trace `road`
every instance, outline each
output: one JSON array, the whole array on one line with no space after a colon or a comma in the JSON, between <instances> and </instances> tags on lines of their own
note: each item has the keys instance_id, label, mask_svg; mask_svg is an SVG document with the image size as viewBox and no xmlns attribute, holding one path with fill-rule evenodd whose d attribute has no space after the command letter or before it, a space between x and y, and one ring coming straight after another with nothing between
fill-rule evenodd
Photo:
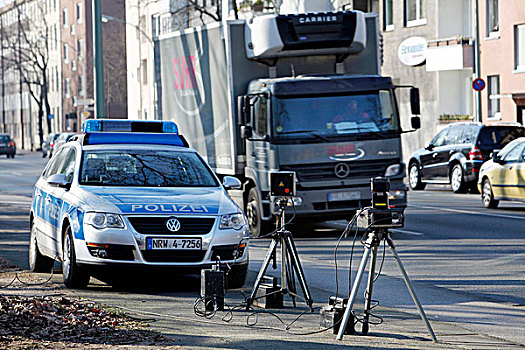
<instances>
[{"instance_id":1,"label":"road","mask_svg":"<svg viewBox=\"0 0 525 350\"><path fill-rule=\"evenodd\" d=\"M525 245L524 225L525 217L525 204L510 202L502 202L499 209L489 210L482 207L479 195L469 194L452 194L446 186L428 186L426 191L409 193L409 207L406 212L406 224L404 228L393 231L392 236L401 259L415 287L418 296L430 320L448 322L459 325L465 329L525 346ZM27 269L27 217L32 187L46 162L37 153L21 155L14 159L0 158L0 255ZM307 232L298 232L291 226L309 285L316 303L324 304L326 295L334 294L336 290L334 266L334 246L346 223L339 221L310 226ZM382 305L399 311L418 314L391 255L387 250L383 267L374 289L374 298ZM339 279L338 290L340 295L348 295L347 267L352 240L350 236L342 242L338 250ZM251 277L259 268L268 246L269 240L251 240ZM352 260L355 267L361 258L363 249L358 239ZM118 299L119 293L104 288L107 298ZM86 292L86 296L96 296L101 290Z\"/></svg>"}]
</instances>

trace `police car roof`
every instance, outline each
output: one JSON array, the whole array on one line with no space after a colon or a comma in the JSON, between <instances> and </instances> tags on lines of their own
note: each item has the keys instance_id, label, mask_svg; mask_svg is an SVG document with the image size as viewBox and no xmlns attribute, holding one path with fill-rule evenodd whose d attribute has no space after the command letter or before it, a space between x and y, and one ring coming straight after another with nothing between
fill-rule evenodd
<instances>
[{"instance_id":1,"label":"police car roof","mask_svg":"<svg viewBox=\"0 0 525 350\"><path fill-rule=\"evenodd\" d=\"M77 141L85 146L90 145L116 145L120 144L159 145L185 147L189 147L188 143L182 135L169 133L154 133L124 132L90 132L84 134L76 135L69 140L72 141Z\"/></svg>"}]
</instances>

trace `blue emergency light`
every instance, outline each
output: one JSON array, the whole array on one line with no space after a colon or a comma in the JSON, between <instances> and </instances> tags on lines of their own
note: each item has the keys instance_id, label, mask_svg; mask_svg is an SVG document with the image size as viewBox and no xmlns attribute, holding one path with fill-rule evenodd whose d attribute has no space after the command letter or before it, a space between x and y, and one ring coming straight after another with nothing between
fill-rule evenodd
<instances>
[{"instance_id":1,"label":"blue emergency light","mask_svg":"<svg viewBox=\"0 0 525 350\"><path fill-rule=\"evenodd\" d=\"M174 146L189 147L189 146L185 139L181 135L170 133L145 133L129 132L131 133L123 132L91 132L86 134L83 140L84 145L118 144L132 144L155 145L163 145Z\"/></svg>"},{"instance_id":2,"label":"blue emergency light","mask_svg":"<svg viewBox=\"0 0 525 350\"><path fill-rule=\"evenodd\" d=\"M178 127L174 121L150 121L140 120L118 119L92 119L84 122L81 129L82 133L99 132L127 132L156 133L163 133L178 134Z\"/></svg>"}]
</instances>

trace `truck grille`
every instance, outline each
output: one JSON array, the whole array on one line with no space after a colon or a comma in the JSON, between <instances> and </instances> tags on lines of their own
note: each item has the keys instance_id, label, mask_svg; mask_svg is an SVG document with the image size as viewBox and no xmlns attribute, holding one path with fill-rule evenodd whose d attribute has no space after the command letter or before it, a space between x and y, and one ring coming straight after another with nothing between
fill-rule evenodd
<instances>
[{"instance_id":1,"label":"truck grille","mask_svg":"<svg viewBox=\"0 0 525 350\"><path fill-rule=\"evenodd\" d=\"M335 166L339 163L345 163L349 166L350 172L344 179L355 179L364 178L369 179L372 177L383 176L387 167L390 165L399 163L398 160L389 159L387 160L369 160L345 162L338 162L314 164L303 164L297 165L281 166L281 170L291 171L295 171L298 179L301 182L307 182L331 180L343 180L335 175Z\"/></svg>"},{"instance_id":2,"label":"truck grille","mask_svg":"<svg viewBox=\"0 0 525 350\"><path fill-rule=\"evenodd\" d=\"M143 234L152 234L159 235L157 234L182 235L200 235L209 233L214 225L215 218L204 218L178 217L177 219L180 223L180 230L175 232L169 231L166 226L166 222L170 217L162 217L144 216L138 217L134 216L128 218L131 224L136 231Z\"/></svg>"}]
</instances>

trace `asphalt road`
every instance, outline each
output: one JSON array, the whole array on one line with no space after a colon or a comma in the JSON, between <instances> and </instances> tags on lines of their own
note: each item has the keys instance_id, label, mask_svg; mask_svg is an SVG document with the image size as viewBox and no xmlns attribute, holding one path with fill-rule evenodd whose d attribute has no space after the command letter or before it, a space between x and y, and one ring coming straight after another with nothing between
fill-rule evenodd
<instances>
[{"instance_id":1,"label":"asphalt road","mask_svg":"<svg viewBox=\"0 0 525 350\"><path fill-rule=\"evenodd\" d=\"M423 192L409 192L409 207L406 212L405 228L393 231L392 236L401 259L413 283L420 301L431 321L442 321L459 325L465 329L525 346L525 239L524 232L525 204L511 202L501 203L499 209L489 210L482 207L479 195L451 193L446 186L430 186ZM0 255L23 267L27 267L27 217L33 185L48 160L35 153L18 155L15 159L0 158ZM306 276L315 302L325 304L326 295L334 294L337 288L339 295L348 296L348 264L352 243L352 237L343 240L338 250L339 282L337 286L335 280L334 246L346 222L330 222L303 228L291 227ZM387 249L381 274L375 284L374 297L383 306L417 315L416 309L391 254ZM260 266L268 245L269 240L251 240L251 280L247 283L253 283L253 276ZM354 251L353 260L355 267L361 258L363 250L358 238ZM117 300L121 293L104 287L105 297ZM94 297L101 292L97 287L85 295ZM383 257L380 247L379 258Z\"/></svg>"}]
</instances>

